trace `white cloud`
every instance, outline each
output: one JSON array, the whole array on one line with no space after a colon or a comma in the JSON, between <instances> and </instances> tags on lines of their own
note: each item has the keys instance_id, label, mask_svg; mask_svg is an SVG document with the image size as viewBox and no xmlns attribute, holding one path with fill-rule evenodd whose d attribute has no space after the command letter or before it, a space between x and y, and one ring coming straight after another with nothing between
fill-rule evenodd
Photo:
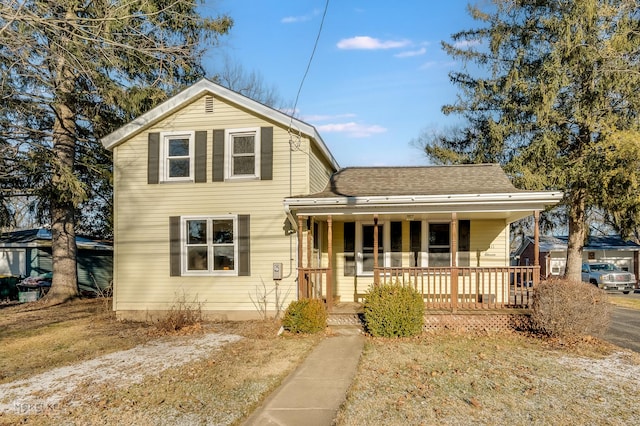
<instances>
[{"instance_id":1,"label":"white cloud","mask_svg":"<svg viewBox=\"0 0 640 426\"><path fill-rule=\"evenodd\" d=\"M476 46L481 44L480 40L464 40L454 43L454 47L459 48L466 48Z\"/></svg>"},{"instance_id":2,"label":"white cloud","mask_svg":"<svg viewBox=\"0 0 640 426\"><path fill-rule=\"evenodd\" d=\"M423 64L418 68L421 70L425 70L435 68L450 68L456 66L457 63L454 61L428 61Z\"/></svg>"},{"instance_id":3,"label":"white cloud","mask_svg":"<svg viewBox=\"0 0 640 426\"><path fill-rule=\"evenodd\" d=\"M336 123L317 126L317 130L321 133L345 133L348 137L359 138L363 138L378 134L385 133L387 129L378 125L364 125L353 122L349 122L347 123Z\"/></svg>"},{"instance_id":4,"label":"white cloud","mask_svg":"<svg viewBox=\"0 0 640 426\"><path fill-rule=\"evenodd\" d=\"M398 41L390 40L381 40L367 36L357 36L352 38L342 39L337 44L338 49L376 50L385 49L392 49L405 47L410 44L410 40L396 40Z\"/></svg>"},{"instance_id":5,"label":"white cloud","mask_svg":"<svg viewBox=\"0 0 640 426\"><path fill-rule=\"evenodd\" d=\"M426 53L426 49L427 48L423 47L417 50L400 52L400 53L393 55L398 58L402 58L418 56L424 55Z\"/></svg>"},{"instance_id":6,"label":"white cloud","mask_svg":"<svg viewBox=\"0 0 640 426\"><path fill-rule=\"evenodd\" d=\"M309 14L298 16L288 16L281 19L281 23L287 24L291 23L295 23L304 22L311 20L314 16L317 16L320 12L321 11L317 9L315 10Z\"/></svg>"}]
</instances>

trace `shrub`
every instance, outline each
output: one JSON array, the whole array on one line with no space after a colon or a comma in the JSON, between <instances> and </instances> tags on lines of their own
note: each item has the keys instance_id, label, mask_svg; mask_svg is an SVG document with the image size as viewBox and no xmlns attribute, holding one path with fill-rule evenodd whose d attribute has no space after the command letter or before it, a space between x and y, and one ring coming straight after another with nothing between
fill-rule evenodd
<instances>
[{"instance_id":1,"label":"shrub","mask_svg":"<svg viewBox=\"0 0 640 426\"><path fill-rule=\"evenodd\" d=\"M199 326L202 321L202 314L201 303L197 301L197 295L192 302L186 301L186 296L183 294L179 296L176 296L176 300L167 313L157 321L156 326L159 330L172 333L194 326Z\"/></svg>"},{"instance_id":2,"label":"shrub","mask_svg":"<svg viewBox=\"0 0 640 426\"><path fill-rule=\"evenodd\" d=\"M581 282L563 279L551 279L542 282L536 287L533 297L531 323L533 331L551 337L574 339L584 335L598 335L603 333L610 324L610 306L608 302L606 293L594 285Z\"/></svg>"},{"instance_id":3,"label":"shrub","mask_svg":"<svg viewBox=\"0 0 640 426\"><path fill-rule=\"evenodd\" d=\"M322 301L318 299L300 299L302 300L292 301L285 312L282 321L282 326L287 330L294 333L315 333L324 330L327 324L327 313L324 305Z\"/></svg>"},{"instance_id":4,"label":"shrub","mask_svg":"<svg viewBox=\"0 0 640 426\"><path fill-rule=\"evenodd\" d=\"M424 321L424 302L421 295L416 290L409 286L403 286L398 283L390 284L385 284L372 287L366 295L364 305L364 321L366 330L374 336L387 337L407 337L421 334Z\"/></svg>"}]
</instances>

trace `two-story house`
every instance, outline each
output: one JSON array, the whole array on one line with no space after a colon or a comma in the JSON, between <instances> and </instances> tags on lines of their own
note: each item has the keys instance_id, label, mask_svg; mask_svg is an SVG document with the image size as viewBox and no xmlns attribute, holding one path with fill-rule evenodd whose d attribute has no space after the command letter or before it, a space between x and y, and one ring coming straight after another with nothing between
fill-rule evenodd
<instances>
[{"instance_id":1,"label":"two-story house","mask_svg":"<svg viewBox=\"0 0 640 426\"><path fill-rule=\"evenodd\" d=\"M230 319L256 318L265 307L270 313L301 297L321 297L330 310L334 301L359 301L371 285L388 279L415 286L424 296L426 306L449 309L527 306L529 292L516 283L537 280L540 266L509 267L509 223L537 213L560 200L562 193L516 190L498 165L423 167L357 167L341 169L314 127L204 79L192 86L102 139L104 146L113 152L114 192L114 308L119 318L148 318L168 310L179 299L198 302L206 316Z\"/></svg>"}]
</instances>

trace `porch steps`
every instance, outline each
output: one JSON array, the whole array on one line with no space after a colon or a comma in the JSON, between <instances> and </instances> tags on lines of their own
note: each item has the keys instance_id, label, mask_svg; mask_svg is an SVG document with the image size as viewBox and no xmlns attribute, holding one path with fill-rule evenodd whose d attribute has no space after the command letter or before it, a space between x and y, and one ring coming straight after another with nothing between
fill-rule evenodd
<instances>
[{"instance_id":1,"label":"porch steps","mask_svg":"<svg viewBox=\"0 0 640 426\"><path fill-rule=\"evenodd\" d=\"M327 324L330 326L336 326L349 325L360 326L362 325L361 314L355 313L329 313L327 320Z\"/></svg>"},{"instance_id":2,"label":"porch steps","mask_svg":"<svg viewBox=\"0 0 640 426\"><path fill-rule=\"evenodd\" d=\"M336 303L328 316L327 323L330 328L340 334L357 334L363 332L362 309L362 305L358 303L343 303Z\"/></svg>"}]
</instances>

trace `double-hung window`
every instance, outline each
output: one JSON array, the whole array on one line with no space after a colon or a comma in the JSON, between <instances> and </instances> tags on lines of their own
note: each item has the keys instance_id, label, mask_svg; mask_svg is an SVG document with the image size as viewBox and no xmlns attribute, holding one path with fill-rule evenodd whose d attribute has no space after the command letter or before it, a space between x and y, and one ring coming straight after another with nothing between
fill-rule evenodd
<instances>
[{"instance_id":1,"label":"double-hung window","mask_svg":"<svg viewBox=\"0 0 640 426\"><path fill-rule=\"evenodd\" d=\"M226 167L228 179L241 179L245 178L254 179L260 179L260 128L246 128L244 129L229 129L225 130L225 138L227 142L227 162Z\"/></svg>"},{"instance_id":2,"label":"double-hung window","mask_svg":"<svg viewBox=\"0 0 640 426\"><path fill-rule=\"evenodd\" d=\"M183 238L182 263L183 275L237 275L238 244L237 233L237 216L217 216L215 217L182 217Z\"/></svg>"},{"instance_id":3,"label":"double-hung window","mask_svg":"<svg viewBox=\"0 0 640 426\"><path fill-rule=\"evenodd\" d=\"M161 165L162 169L161 174L164 182L175 181L194 181L194 132L169 132L161 134L162 158Z\"/></svg>"}]
</instances>

